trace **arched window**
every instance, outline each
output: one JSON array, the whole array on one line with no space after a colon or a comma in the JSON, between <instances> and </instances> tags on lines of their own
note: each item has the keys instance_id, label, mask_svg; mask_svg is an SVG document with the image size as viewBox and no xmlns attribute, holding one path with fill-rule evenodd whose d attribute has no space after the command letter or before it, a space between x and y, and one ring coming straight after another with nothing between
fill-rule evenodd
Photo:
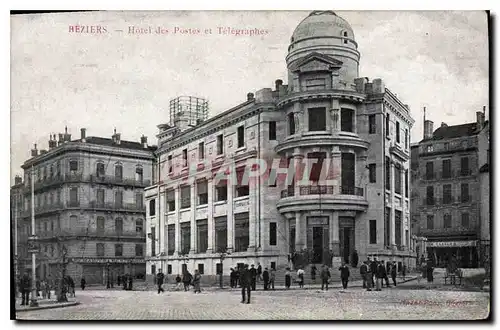
<instances>
[{"instance_id":1,"label":"arched window","mask_svg":"<svg viewBox=\"0 0 500 330\"><path fill-rule=\"evenodd\" d=\"M103 163L97 163L96 166L96 176L99 177L104 177L105 175L105 168Z\"/></svg>"},{"instance_id":2,"label":"arched window","mask_svg":"<svg viewBox=\"0 0 500 330\"><path fill-rule=\"evenodd\" d=\"M149 202L149 215L151 216L155 216L156 206L155 207L156 201L155 199L151 199Z\"/></svg>"},{"instance_id":3,"label":"arched window","mask_svg":"<svg viewBox=\"0 0 500 330\"><path fill-rule=\"evenodd\" d=\"M135 177L136 181L141 182L143 181L143 171L142 167L138 166L136 168L136 173Z\"/></svg>"},{"instance_id":4,"label":"arched window","mask_svg":"<svg viewBox=\"0 0 500 330\"><path fill-rule=\"evenodd\" d=\"M123 168L121 164L116 164L115 167L115 179L118 181L122 181L123 177Z\"/></svg>"}]
</instances>

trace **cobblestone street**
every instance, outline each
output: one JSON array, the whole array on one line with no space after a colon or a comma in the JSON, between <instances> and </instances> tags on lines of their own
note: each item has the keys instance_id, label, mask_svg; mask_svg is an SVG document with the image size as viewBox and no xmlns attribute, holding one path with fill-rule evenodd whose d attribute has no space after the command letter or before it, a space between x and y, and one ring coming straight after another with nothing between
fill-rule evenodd
<instances>
[{"instance_id":1,"label":"cobblestone street","mask_svg":"<svg viewBox=\"0 0 500 330\"><path fill-rule=\"evenodd\" d=\"M239 290L203 292L199 295L192 292L168 292L160 295L152 291L129 292L125 291L93 291L77 292L77 299L82 303L78 306L55 309L21 312L17 314L18 319L29 320L183 320L235 320L242 319L265 320L337 320L341 319L358 320L382 319L387 320L410 319L433 319L450 320L487 318L489 309L489 292L442 291L422 289L414 290L404 284L395 288L385 289L380 292L368 292L360 288L351 288L343 292L336 288L324 293L318 290L264 291L252 292L252 300L250 305L240 303L241 296Z\"/></svg>"}]
</instances>

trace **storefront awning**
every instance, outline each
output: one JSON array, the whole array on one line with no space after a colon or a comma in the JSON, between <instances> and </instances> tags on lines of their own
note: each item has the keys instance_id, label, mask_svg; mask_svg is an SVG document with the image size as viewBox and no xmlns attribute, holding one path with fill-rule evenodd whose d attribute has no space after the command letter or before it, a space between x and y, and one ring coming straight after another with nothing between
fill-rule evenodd
<instances>
[{"instance_id":1,"label":"storefront awning","mask_svg":"<svg viewBox=\"0 0 500 330\"><path fill-rule=\"evenodd\" d=\"M450 247L470 247L478 245L476 240L472 240L470 241L449 241L427 242L427 247L445 248Z\"/></svg>"}]
</instances>

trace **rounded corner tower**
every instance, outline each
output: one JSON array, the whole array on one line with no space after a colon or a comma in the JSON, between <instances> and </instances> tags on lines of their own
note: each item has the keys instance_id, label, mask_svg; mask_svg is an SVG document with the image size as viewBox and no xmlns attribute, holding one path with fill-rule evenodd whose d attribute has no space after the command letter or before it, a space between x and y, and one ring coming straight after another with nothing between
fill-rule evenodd
<instances>
[{"instance_id":1,"label":"rounded corner tower","mask_svg":"<svg viewBox=\"0 0 500 330\"><path fill-rule=\"evenodd\" d=\"M291 37L286 61L289 72L289 81L293 81L293 74L298 62L306 57L316 54L325 55L341 62L338 72L339 79L350 84L354 83L354 79L359 77L359 66L360 54L357 49L358 45L355 39L353 30L348 22L333 11L313 11L297 25Z\"/></svg>"}]
</instances>

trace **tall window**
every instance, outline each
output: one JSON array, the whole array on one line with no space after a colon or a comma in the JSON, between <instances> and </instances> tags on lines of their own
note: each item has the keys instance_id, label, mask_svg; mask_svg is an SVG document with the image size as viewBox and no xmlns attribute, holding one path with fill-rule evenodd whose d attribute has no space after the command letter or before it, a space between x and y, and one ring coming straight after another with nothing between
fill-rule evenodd
<instances>
[{"instance_id":1,"label":"tall window","mask_svg":"<svg viewBox=\"0 0 500 330\"><path fill-rule=\"evenodd\" d=\"M370 115L368 116L369 122L369 134L376 134L376 115Z\"/></svg>"},{"instance_id":2,"label":"tall window","mask_svg":"<svg viewBox=\"0 0 500 330\"><path fill-rule=\"evenodd\" d=\"M401 194L401 186L402 182L401 177L401 168L398 166L396 166L395 169L395 193L400 194Z\"/></svg>"},{"instance_id":3,"label":"tall window","mask_svg":"<svg viewBox=\"0 0 500 330\"><path fill-rule=\"evenodd\" d=\"M276 140L276 121L270 121L269 124L269 140Z\"/></svg>"},{"instance_id":4,"label":"tall window","mask_svg":"<svg viewBox=\"0 0 500 330\"><path fill-rule=\"evenodd\" d=\"M249 194L249 182L248 178L247 178L245 183L245 167L243 167L236 170L237 181L236 192L236 197L248 196Z\"/></svg>"},{"instance_id":5,"label":"tall window","mask_svg":"<svg viewBox=\"0 0 500 330\"><path fill-rule=\"evenodd\" d=\"M104 189L97 189L96 192L97 205L98 207L102 207L104 206L105 198L105 193Z\"/></svg>"},{"instance_id":6,"label":"tall window","mask_svg":"<svg viewBox=\"0 0 500 330\"><path fill-rule=\"evenodd\" d=\"M172 173L173 169L172 155L168 155L168 159L167 163L168 169L168 173Z\"/></svg>"},{"instance_id":7,"label":"tall window","mask_svg":"<svg viewBox=\"0 0 500 330\"><path fill-rule=\"evenodd\" d=\"M202 180L197 182L198 206L199 205L204 205L208 204L208 184L207 180Z\"/></svg>"},{"instance_id":8,"label":"tall window","mask_svg":"<svg viewBox=\"0 0 500 330\"><path fill-rule=\"evenodd\" d=\"M341 153L341 193L344 194L353 195L356 193L355 186L355 158L354 153Z\"/></svg>"},{"instance_id":9,"label":"tall window","mask_svg":"<svg viewBox=\"0 0 500 330\"><path fill-rule=\"evenodd\" d=\"M149 202L149 215L151 216L155 216L156 206L156 201L155 199L151 199Z\"/></svg>"},{"instance_id":10,"label":"tall window","mask_svg":"<svg viewBox=\"0 0 500 330\"><path fill-rule=\"evenodd\" d=\"M237 129L237 145L239 149L245 145L245 130L244 126L239 126Z\"/></svg>"},{"instance_id":11,"label":"tall window","mask_svg":"<svg viewBox=\"0 0 500 330\"><path fill-rule=\"evenodd\" d=\"M444 159L442 162L442 178L444 179L451 178L451 159Z\"/></svg>"},{"instance_id":12,"label":"tall window","mask_svg":"<svg viewBox=\"0 0 500 330\"><path fill-rule=\"evenodd\" d=\"M243 252L247 250L249 245L249 212L234 214L235 238L235 252Z\"/></svg>"},{"instance_id":13,"label":"tall window","mask_svg":"<svg viewBox=\"0 0 500 330\"><path fill-rule=\"evenodd\" d=\"M142 193L136 193L135 197L136 201L136 208L138 209L142 209L144 208L143 195Z\"/></svg>"},{"instance_id":14,"label":"tall window","mask_svg":"<svg viewBox=\"0 0 500 330\"><path fill-rule=\"evenodd\" d=\"M461 171L460 169L461 176L465 176L470 175L469 162L469 157L462 157L461 160Z\"/></svg>"},{"instance_id":15,"label":"tall window","mask_svg":"<svg viewBox=\"0 0 500 330\"><path fill-rule=\"evenodd\" d=\"M324 152L315 152L313 153L308 153L307 155L307 159L314 159L316 160L314 164L313 164L311 160L309 165L312 165L310 171L310 181L314 182L318 182L320 180L321 172L323 165L324 161L326 158L326 153Z\"/></svg>"},{"instance_id":16,"label":"tall window","mask_svg":"<svg viewBox=\"0 0 500 330\"><path fill-rule=\"evenodd\" d=\"M118 181L122 181L123 177L123 169L122 165L118 164L116 165L115 166L115 180Z\"/></svg>"},{"instance_id":17,"label":"tall window","mask_svg":"<svg viewBox=\"0 0 500 330\"><path fill-rule=\"evenodd\" d=\"M341 131L346 132L354 132L354 111L350 109L341 108Z\"/></svg>"},{"instance_id":18,"label":"tall window","mask_svg":"<svg viewBox=\"0 0 500 330\"><path fill-rule=\"evenodd\" d=\"M390 159L387 155L385 158L385 189L390 190L391 188L391 180Z\"/></svg>"},{"instance_id":19,"label":"tall window","mask_svg":"<svg viewBox=\"0 0 500 330\"><path fill-rule=\"evenodd\" d=\"M318 107L320 108L309 108L308 111L309 127L309 131L326 131L326 108L322 107Z\"/></svg>"},{"instance_id":20,"label":"tall window","mask_svg":"<svg viewBox=\"0 0 500 330\"><path fill-rule=\"evenodd\" d=\"M167 190L166 198L167 200L167 211L170 212L175 211L176 204L175 201L175 191L173 190Z\"/></svg>"},{"instance_id":21,"label":"tall window","mask_svg":"<svg viewBox=\"0 0 500 330\"><path fill-rule=\"evenodd\" d=\"M187 149L183 149L185 150L182 150L183 163L183 167L186 167L188 164L188 153Z\"/></svg>"},{"instance_id":22,"label":"tall window","mask_svg":"<svg viewBox=\"0 0 500 330\"><path fill-rule=\"evenodd\" d=\"M434 216L432 215L427 215L427 229L434 229Z\"/></svg>"},{"instance_id":23,"label":"tall window","mask_svg":"<svg viewBox=\"0 0 500 330\"><path fill-rule=\"evenodd\" d=\"M294 113L289 113L287 117L288 117L289 135L294 135L295 133L295 118Z\"/></svg>"},{"instance_id":24,"label":"tall window","mask_svg":"<svg viewBox=\"0 0 500 330\"><path fill-rule=\"evenodd\" d=\"M135 247L135 256L138 257L142 257L143 255L143 245L141 244L136 244Z\"/></svg>"},{"instance_id":25,"label":"tall window","mask_svg":"<svg viewBox=\"0 0 500 330\"><path fill-rule=\"evenodd\" d=\"M115 231L117 235L122 235L123 233L123 219L119 218L115 219Z\"/></svg>"},{"instance_id":26,"label":"tall window","mask_svg":"<svg viewBox=\"0 0 500 330\"><path fill-rule=\"evenodd\" d=\"M427 205L434 205L434 187L432 186L427 186L426 191L427 192L426 199Z\"/></svg>"},{"instance_id":27,"label":"tall window","mask_svg":"<svg viewBox=\"0 0 500 330\"><path fill-rule=\"evenodd\" d=\"M104 164L99 162L99 163L96 164L96 176L99 178L101 178L105 176L105 166Z\"/></svg>"},{"instance_id":28,"label":"tall window","mask_svg":"<svg viewBox=\"0 0 500 330\"><path fill-rule=\"evenodd\" d=\"M197 229L196 231L197 235L197 253L204 253L207 251L208 247L208 224L207 220L198 220L196 221Z\"/></svg>"},{"instance_id":29,"label":"tall window","mask_svg":"<svg viewBox=\"0 0 500 330\"><path fill-rule=\"evenodd\" d=\"M136 221L136 233L142 233L143 231L143 220L141 219L137 220Z\"/></svg>"},{"instance_id":30,"label":"tall window","mask_svg":"<svg viewBox=\"0 0 500 330\"><path fill-rule=\"evenodd\" d=\"M142 167L137 167L136 170L135 178L137 182L138 182L142 183L143 181L143 171Z\"/></svg>"},{"instance_id":31,"label":"tall window","mask_svg":"<svg viewBox=\"0 0 500 330\"><path fill-rule=\"evenodd\" d=\"M397 246L401 246L403 242L402 241L402 212L398 210L395 210L395 243Z\"/></svg>"},{"instance_id":32,"label":"tall window","mask_svg":"<svg viewBox=\"0 0 500 330\"><path fill-rule=\"evenodd\" d=\"M275 222L270 222L269 233L270 240L269 243L270 246L276 246L277 244L277 223Z\"/></svg>"},{"instance_id":33,"label":"tall window","mask_svg":"<svg viewBox=\"0 0 500 330\"><path fill-rule=\"evenodd\" d=\"M156 256L156 229L155 227L151 227L151 254L152 256ZM170 240L169 243L170 245Z\"/></svg>"},{"instance_id":34,"label":"tall window","mask_svg":"<svg viewBox=\"0 0 500 330\"><path fill-rule=\"evenodd\" d=\"M70 160L69 164L70 170L70 172L77 172L78 170L78 161L74 160ZM58 173L60 173L60 165L58 162Z\"/></svg>"},{"instance_id":35,"label":"tall window","mask_svg":"<svg viewBox=\"0 0 500 330\"><path fill-rule=\"evenodd\" d=\"M70 202L69 200L70 206L79 206L78 192L78 188L74 187L70 189Z\"/></svg>"},{"instance_id":36,"label":"tall window","mask_svg":"<svg viewBox=\"0 0 500 330\"><path fill-rule=\"evenodd\" d=\"M408 140L409 138L408 133L408 129L405 129L405 150L408 149Z\"/></svg>"},{"instance_id":37,"label":"tall window","mask_svg":"<svg viewBox=\"0 0 500 330\"><path fill-rule=\"evenodd\" d=\"M188 222L184 222L186 223L181 223L181 230L180 234L181 242L181 254L183 255L188 254L190 249L191 233L190 223Z\"/></svg>"},{"instance_id":38,"label":"tall window","mask_svg":"<svg viewBox=\"0 0 500 330\"><path fill-rule=\"evenodd\" d=\"M397 120L396 122L396 142L399 143L400 143L400 124Z\"/></svg>"},{"instance_id":39,"label":"tall window","mask_svg":"<svg viewBox=\"0 0 500 330\"><path fill-rule=\"evenodd\" d=\"M409 175L408 170L405 170L405 177L404 181L405 189L405 197L408 197L409 195Z\"/></svg>"},{"instance_id":40,"label":"tall window","mask_svg":"<svg viewBox=\"0 0 500 330\"><path fill-rule=\"evenodd\" d=\"M450 228L452 227L452 223L451 214L444 214L443 219L443 227L446 228Z\"/></svg>"},{"instance_id":41,"label":"tall window","mask_svg":"<svg viewBox=\"0 0 500 330\"><path fill-rule=\"evenodd\" d=\"M96 222L97 234L99 235L103 235L105 232L105 218L100 216L98 216Z\"/></svg>"},{"instance_id":42,"label":"tall window","mask_svg":"<svg viewBox=\"0 0 500 330\"><path fill-rule=\"evenodd\" d=\"M391 242L390 238L391 228L391 209L387 207L385 209L385 214L384 218L385 222L384 233L384 246L389 246L390 242Z\"/></svg>"},{"instance_id":43,"label":"tall window","mask_svg":"<svg viewBox=\"0 0 500 330\"><path fill-rule=\"evenodd\" d=\"M220 216L222 217L218 217L214 218L215 226L215 238L216 252L225 251L227 247L227 218L224 216Z\"/></svg>"},{"instance_id":44,"label":"tall window","mask_svg":"<svg viewBox=\"0 0 500 330\"><path fill-rule=\"evenodd\" d=\"M227 189L228 189L226 180L220 180L216 187L216 201L226 201L227 199Z\"/></svg>"},{"instance_id":45,"label":"tall window","mask_svg":"<svg viewBox=\"0 0 500 330\"><path fill-rule=\"evenodd\" d=\"M430 162L426 162L426 180L432 180L434 177L434 172L433 163L431 160Z\"/></svg>"},{"instance_id":46,"label":"tall window","mask_svg":"<svg viewBox=\"0 0 500 330\"><path fill-rule=\"evenodd\" d=\"M123 191L115 191L115 208L122 208L123 206Z\"/></svg>"},{"instance_id":47,"label":"tall window","mask_svg":"<svg viewBox=\"0 0 500 330\"><path fill-rule=\"evenodd\" d=\"M115 256L121 256L119 257L123 256L123 245L121 244L115 244Z\"/></svg>"},{"instance_id":48,"label":"tall window","mask_svg":"<svg viewBox=\"0 0 500 330\"><path fill-rule=\"evenodd\" d=\"M217 155L222 155L224 152L223 135L221 134L217 136Z\"/></svg>"},{"instance_id":49,"label":"tall window","mask_svg":"<svg viewBox=\"0 0 500 330\"><path fill-rule=\"evenodd\" d=\"M385 120L385 129L386 137L390 137L390 116L387 112Z\"/></svg>"},{"instance_id":50,"label":"tall window","mask_svg":"<svg viewBox=\"0 0 500 330\"><path fill-rule=\"evenodd\" d=\"M198 158L201 160L205 158L204 147L204 142L200 142L198 146Z\"/></svg>"},{"instance_id":51,"label":"tall window","mask_svg":"<svg viewBox=\"0 0 500 330\"><path fill-rule=\"evenodd\" d=\"M182 186L181 189L180 194L181 192L181 209L186 208L190 208L191 206L191 187L189 186Z\"/></svg>"},{"instance_id":52,"label":"tall window","mask_svg":"<svg viewBox=\"0 0 500 330\"><path fill-rule=\"evenodd\" d=\"M461 214L461 226L465 228L468 228L470 224L469 223L469 213L468 213L465 212Z\"/></svg>"},{"instance_id":53,"label":"tall window","mask_svg":"<svg viewBox=\"0 0 500 330\"><path fill-rule=\"evenodd\" d=\"M172 225L168 225L168 255L173 255L175 251L175 224L170 224Z\"/></svg>"},{"instance_id":54,"label":"tall window","mask_svg":"<svg viewBox=\"0 0 500 330\"><path fill-rule=\"evenodd\" d=\"M369 238L370 244L376 244L377 242L377 235L376 220L370 220L369 223Z\"/></svg>"},{"instance_id":55,"label":"tall window","mask_svg":"<svg viewBox=\"0 0 500 330\"><path fill-rule=\"evenodd\" d=\"M105 254L105 248L104 243L96 243L96 255L99 256L104 256Z\"/></svg>"},{"instance_id":56,"label":"tall window","mask_svg":"<svg viewBox=\"0 0 500 330\"><path fill-rule=\"evenodd\" d=\"M452 203L452 188L451 184L447 184L443 185L443 197L442 195L443 200L443 204L448 204Z\"/></svg>"},{"instance_id":57,"label":"tall window","mask_svg":"<svg viewBox=\"0 0 500 330\"><path fill-rule=\"evenodd\" d=\"M469 202L470 198L469 193L469 187L468 183L464 183L462 184L461 185L461 202L464 203Z\"/></svg>"}]
</instances>

